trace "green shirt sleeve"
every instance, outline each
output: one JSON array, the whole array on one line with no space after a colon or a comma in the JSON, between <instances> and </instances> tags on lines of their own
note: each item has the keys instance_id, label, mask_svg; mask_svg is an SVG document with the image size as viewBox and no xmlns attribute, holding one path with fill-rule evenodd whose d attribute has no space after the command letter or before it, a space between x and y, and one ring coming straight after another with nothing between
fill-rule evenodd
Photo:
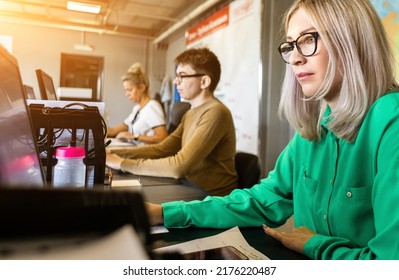
<instances>
[{"instance_id":1,"label":"green shirt sleeve","mask_svg":"<svg viewBox=\"0 0 399 280\"><path fill-rule=\"evenodd\" d=\"M252 227L266 224L272 227L276 227L282 225L293 214L292 202L291 181L289 173L291 169L290 147L287 147L280 157L275 170L269 174L268 178L261 180L260 184L248 189L236 189L230 195L222 197L216 196L208 196L203 201L177 202L169 202L163 204L164 221L166 227L186 227L190 226L220 228L227 228L237 226Z\"/></svg>"}]
</instances>

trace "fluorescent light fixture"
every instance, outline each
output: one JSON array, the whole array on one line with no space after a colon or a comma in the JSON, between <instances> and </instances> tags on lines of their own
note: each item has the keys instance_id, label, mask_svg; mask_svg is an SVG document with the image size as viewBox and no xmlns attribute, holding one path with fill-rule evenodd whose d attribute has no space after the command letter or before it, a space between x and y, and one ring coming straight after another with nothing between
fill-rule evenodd
<instances>
[{"instance_id":1,"label":"fluorescent light fixture","mask_svg":"<svg viewBox=\"0 0 399 280\"><path fill-rule=\"evenodd\" d=\"M81 44L74 44L74 49L84 51L88 51L90 52L94 50L94 47L90 45L85 43L85 33L86 32L82 31L81 38Z\"/></svg>"},{"instance_id":2,"label":"fluorescent light fixture","mask_svg":"<svg viewBox=\"0 0 399 280\"><path fill-rule=\"evenodd\" d=\"M74 47L75 50L87 51L90 52L94 50L94 47L90 45L84 44L75 44Z\"/></svg>"},{"instance_id":3,"label":"fluorescent light fixture","mask_svg":"<svg viewBox=\"0 0 399 280\"><path fill-rule=\"evenodd\" d=\"M77 2L72 1L68 1L67 4L67 9L77 11L90 13L99 14L101 9L101 5L92 4Z\"/></svg>"}]
</instances>

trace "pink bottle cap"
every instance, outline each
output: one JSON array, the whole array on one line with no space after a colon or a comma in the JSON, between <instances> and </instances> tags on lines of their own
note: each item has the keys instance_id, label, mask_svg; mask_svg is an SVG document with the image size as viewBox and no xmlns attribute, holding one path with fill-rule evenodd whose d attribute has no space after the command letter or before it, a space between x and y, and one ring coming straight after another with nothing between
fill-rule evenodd
<instances>
[{"instance_id":1,"label":"pink bottle cap","mask_svg":"<svg viewBox=\"0 0 399 280\"><path fill-rule=\"evenodd\" d=\"M81 147L60 147L56 149L56 157L59 158L72 158L85 157L85 149Z\"/></svg>"}]
</instances>

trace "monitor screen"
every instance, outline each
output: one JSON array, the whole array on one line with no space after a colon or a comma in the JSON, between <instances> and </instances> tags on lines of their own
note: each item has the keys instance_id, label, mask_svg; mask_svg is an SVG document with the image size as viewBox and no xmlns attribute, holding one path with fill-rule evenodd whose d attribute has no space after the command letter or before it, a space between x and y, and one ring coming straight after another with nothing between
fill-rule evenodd
<instances>
[{"instance_id":1,"label":"monitor screen","mask_svg":"<svg viewBox=\"0 0 399 280\"><path fill-rule=\"evenodd\" d=\"M38 153L37 145L31 123L29 112L27 108L24 89L17 61L7 50L0 46L0 129L1 133L0 142L0 187L19 186L44 186L45 183L43 171Z\"/></svg>"},{"instance_id":2,"label":"monitor screen","mask_svg":"<svg viewBox=\"0 0 399 280\"><path fill-rule=\"evenodd\" d=\"M57 98L55 89L52 78L49 74L40 69L36 69L36 74L40 91L41 99L46 100L57 100Z\"/></svg>"},{"instance_id":3,"label":"monitor screen","mask_svg":"<svg viewBox=\"0 0 399 280\"><path fill-rule=\"evenodd\" d=\"M24 85L25 93L26 100L27 99L36 99L35 96L34 90L33 87L32 87L28 85Z\"/></svg>"}]
</instances>

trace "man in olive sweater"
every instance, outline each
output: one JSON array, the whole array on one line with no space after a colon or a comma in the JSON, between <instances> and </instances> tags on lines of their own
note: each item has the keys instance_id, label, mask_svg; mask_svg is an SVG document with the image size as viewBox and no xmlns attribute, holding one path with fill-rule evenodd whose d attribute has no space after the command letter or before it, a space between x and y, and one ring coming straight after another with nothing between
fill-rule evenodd
<instances>
[{"instance_id":1,"label":"man in olive sweater","mask_svg":"<svg viewBox=\"0 0 399 280\"><path fill-rule=\"evenodd\" d=\"M221 69L220 63L215 54L206 48L199 48L186 50L176 57L175 61L178 66L176 70L176 77L174 81L181 96L191 104L191 108L184 116L181 123L176 130L160 143L141 147L128 148L115 150L107 155L106 163L110 168L117 169L139 175L180 178L185 178L199 186L212 195L227 195L237 186L237 176L234 163L234 159L236 151L236 143L234 123L229 109L214 96L214 91L220 79Z\"/></svg>"}]
</instances>

